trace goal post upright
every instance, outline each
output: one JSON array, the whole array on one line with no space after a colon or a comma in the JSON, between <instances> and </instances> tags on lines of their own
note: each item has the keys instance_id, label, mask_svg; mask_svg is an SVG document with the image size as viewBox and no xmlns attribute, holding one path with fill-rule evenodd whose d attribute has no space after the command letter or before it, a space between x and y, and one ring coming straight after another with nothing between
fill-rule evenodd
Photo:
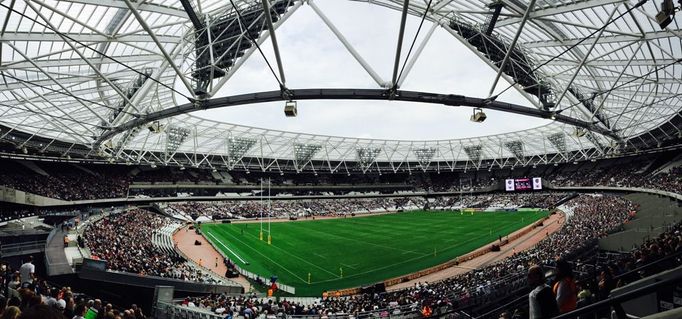
<instances>
[{"instance_id":1,"label":"goal post upright","mask_svg":"<svg viewBox=\"0 0 682 319\"><path fill-rule=\"evenodd\" d=\"M263 180L264 179L260 178L260 208L260 227L259 238L262 242L263 238L263 191Z\"/></svg>"},{"instance_id":2,"label":"goal post upright","mask_svg":"<svg viewBox=\"0 0 682 319\"><path fill-rule=\"evenodd\" d=\"M272 242L271 229L271 216L272 212L271 199L271 180L269 176L268 181L268 242L269 246Z\"/></svg>"}]
</instances>

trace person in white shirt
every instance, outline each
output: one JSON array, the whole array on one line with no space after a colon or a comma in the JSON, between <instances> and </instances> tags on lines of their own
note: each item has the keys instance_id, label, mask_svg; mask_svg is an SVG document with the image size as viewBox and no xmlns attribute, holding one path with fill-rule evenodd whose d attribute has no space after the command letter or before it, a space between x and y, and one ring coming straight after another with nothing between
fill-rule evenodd
<instances>
[{"instance_id":1,"label":"person in white shirt","mask_svg":"<svg viewBox=\"0 0 682 319\"><path fill-rule=\"evenodd\" d=\"M27 262L20 266L20 272L21 282L22 284L26 282L30 283L32 284L35 278L35 265L33 265L33 256L29 256Z\"/></svg>"},{"instance_id":2,"label":"person in white shirt","mask_svg":"<svg viewBox=\"0 0 682 319\"><path fill-rule=\"evenodd\" d=\"M528 282L531 288L535 288L529 293L529 319L549 319L559 314L559 310L551 289L545 282L545 275L543 269L539 266L533 266L529 268L528 275Z\"/></svg>"}]
</instances>

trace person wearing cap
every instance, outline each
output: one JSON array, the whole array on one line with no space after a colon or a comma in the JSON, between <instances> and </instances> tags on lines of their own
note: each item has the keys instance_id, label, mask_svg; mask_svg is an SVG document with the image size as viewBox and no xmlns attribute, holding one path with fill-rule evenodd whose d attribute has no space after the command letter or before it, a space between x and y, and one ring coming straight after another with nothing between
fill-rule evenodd
<instances>
[{"instance_id":1,"label":"person wearing cap","mask_svg":"<svg viewBox=\"0 0 682 319\"><path fill-rule=\"evenodd\" d=\"M57 309L59 313L63 314L64 311L66 307L66 301L62 299L59 299L55 304L55 308Z\"/></svg>"},{"instance_id":2,"label":"person wearing cap","mask_svg":"<svg viewBox=\"0 0 682 319\"><path fill-rule=\"evenodd\" d=\"M35 278L35 267L33 264L33 256L29 256L27 261L23 264L21 265L20 270L20 274L21 282L22 284L27 282L31 284L32 284Z\"/></svg>"}]
</instances>

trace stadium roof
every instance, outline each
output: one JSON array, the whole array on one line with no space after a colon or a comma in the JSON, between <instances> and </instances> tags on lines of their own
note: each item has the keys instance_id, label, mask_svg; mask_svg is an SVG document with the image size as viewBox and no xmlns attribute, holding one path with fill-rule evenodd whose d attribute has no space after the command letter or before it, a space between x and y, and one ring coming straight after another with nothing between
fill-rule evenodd
<instances>
[{"instance_id":1,"label":"stadium roof","mask_svg":"<svg viewBox=\"0 0 682 319\"><path fill-rule=\"evenodd\" d=\"M295 12L302 6L310 6L322 18L325 14L315 1L175 0L165 1L97 0L4 0L0 2L0 50L0 138L6 139L21 131L24 137L17 147L31 146L31 140L50 140L39 147L69 144L92 148L92 154L123 161L177 162L178 155L199 166L210 155L218 156L230 168L245 157L292 160L300 167L311 161L352 161L366 166L376 162L416 162L421 164L510 158L519 160L551 154L579 153L579 159L601 158L629 143L641 149L655 148L680 136L682 65L681 31L676 20L662 30L655 17L660 10L656 1L591 0L579 1L522 0L482 1L415 1L381 0L361 1L423 19L435 28L442 28L480 57L503 81L492 85L490 96L462 97L447 92L425 93L399 90L412 65L406 62L404 78L398 62L392 76L377 74L337 29L338 39L376 83L374 90L353 88L288 90L277 60L268 61L283 90L211 99L246 60L259 54L259 46L272 40L269 30L296 18ZM213 121L188 114L201 109L292 99L337 99L398 100L493 109L555 120L550 124L524 131L462 139L419 141L365 139L279 131ZM510 104L495 98L504 90L514 88L530 101L527 105ZM272 13L269 22L263 8L266 1ZM412 61L419 55L419 43L415 44ZM404 35L403 42L410 43L412 36ZM336 29L331 21L325 20L331 30ZM433 31L424 26L423 34Z\"/></svg>"}]
</instances>

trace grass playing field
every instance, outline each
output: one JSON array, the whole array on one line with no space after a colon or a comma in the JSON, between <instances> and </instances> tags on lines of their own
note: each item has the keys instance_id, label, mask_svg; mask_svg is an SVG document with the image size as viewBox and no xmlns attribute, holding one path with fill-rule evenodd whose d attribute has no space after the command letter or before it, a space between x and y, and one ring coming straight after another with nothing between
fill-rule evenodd
<instances>
[{"instance_id":1,"label":"grass playing field","mask_svg":"<svg viewBox=\"0 0 682 319\"><path fill-rule=\"evenodd\" d=\"M362 217L271 223L272 244L268 245L266 231L263 240L259 239L260 223L206 224L201 225L204 236L218 249L224 252L231 260L244 269L268 278L272 275L279 276L279 282L296 287L296 295L307 296L319 296L323 291L367 285L437 265L476 249L525 226L547 215L545 211L533 211L482 213L436 212L414 211L410 212Z\"/></svg>"}]
</instances>

